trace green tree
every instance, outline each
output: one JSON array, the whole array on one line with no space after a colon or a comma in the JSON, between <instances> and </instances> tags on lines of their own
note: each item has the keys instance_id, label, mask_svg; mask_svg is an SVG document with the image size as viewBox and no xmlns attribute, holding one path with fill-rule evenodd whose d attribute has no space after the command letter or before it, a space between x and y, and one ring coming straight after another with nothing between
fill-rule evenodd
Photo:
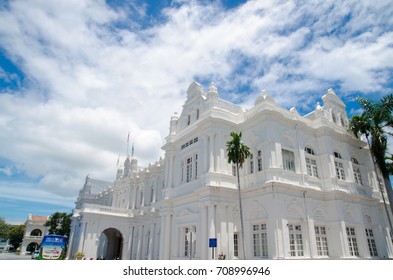
<instances>
[{"instance_id":1,"label":"green tree","mask_svg":"<svg viewBox=\"0 0 393 280\"><path fill-rule=\"evenodd\" d=\"M9 226L5 221L3 217L2 219L0 216L0 239L7 239L7 234L10 228L10 224Z\"/></svg>"},{"instance_id":2,"label":"green tree","mask_svg":"<svg viewBox=\"0 0 393 280\"><path fill-rule=\"evenodd\" d=\"M244 224L242 204L241 194L240 179L239 169L243 167L243 164L250 154L249 148L241 142L242 133L237 134L236 132L231 132L230 135L232 138L231 140L227 141L226 145L227 149L227 153L228 163L232 163L236 165L237 184L238 188L239 205L241 225L241 234L243 250L243 259L246 259L245 245L244 238Z\"/></svg>"},{"instance_id":3,"label":"green tree","mask_svg":"<svg viewBox=\"0 0 393 280\"><path fill-rule=\"evenodd\" d=\"M7 236L11 245L16 249L19 247L22 242L24 236L25 230L25 224L21 224L23 225L13 226L11 227L8 232Z\"/></svg>"},{"instance_id":4,"label":"green tree","mask_svg":"<svg viewBox=\"0 0 393 280\"><path fill-rule=\"evenodd\" d=\"M368 99L362 98L357 99L363 111L360 116L354 116L349 123L349 129L358 139L362 134L366 137L375 166L379 171L383 178L385 188L390 205L391 212L393 213L393 193L389 176L389 164L386 160L388 157L388 137L392 135L388 130L392 128L393 122L392 109L393 111L393 95L386 95L379 102L375 103ZM391 229L393 230L391 221L388 213L387 212ZM387 208L384 196L383 195L386 211ZM377 175L379 179L378 172Z\"/></svg>"},{"instance_id":5,"label":"green tree","mask_svg":"<svg viewBox=\"0 0 393 280\"><path fill-rule=\"evenodd\" d=\"M49 227L49 233L52 234L56 234L65 236L69 237L71 222L71 218L72 214L69 214L61 212L56 212L50 216L48 220L45 224L45 226Z\"/></svg>"}]
</instances>

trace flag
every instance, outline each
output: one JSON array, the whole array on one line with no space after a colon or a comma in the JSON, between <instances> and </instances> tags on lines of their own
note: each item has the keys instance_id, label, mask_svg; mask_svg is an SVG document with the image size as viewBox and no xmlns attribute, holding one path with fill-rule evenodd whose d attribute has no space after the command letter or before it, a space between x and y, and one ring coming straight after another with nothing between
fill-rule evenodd
<instances>
[{"instance_id":1,"label":"flag","mask_svg":"<svg viewBox=\"0 0 393 280\"><path fill-rule=\"evenodd\" d=\"M132 158L134 155L134 142L132 145Z\"/></svg>"}]
</instances>

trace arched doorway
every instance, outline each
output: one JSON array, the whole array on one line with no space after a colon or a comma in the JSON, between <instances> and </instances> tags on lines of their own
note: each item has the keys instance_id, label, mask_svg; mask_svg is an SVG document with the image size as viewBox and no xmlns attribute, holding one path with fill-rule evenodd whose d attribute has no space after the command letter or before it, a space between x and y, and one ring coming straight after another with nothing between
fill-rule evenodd
<instances>
[{"instance_id":1,"label":"arched doorway","mask_svg":"<svg viewBox=\"0 0 393 280\"><path fill-rule=\"evenodd\" d=\"M36 250L38 249L39 245L39 244L35 242L31 242L31 244L30 242L26 248L26 252L32 253Z\"/></svg>"},{"instance_id":2,"label":"arched doorway","mask_svg":"<svg viewBox=\"0 0 393 280\"><path fill-rule=\"evenodd\" d=\"M108 228L102 232L99 239L99 243L97 253L97 257L100 258L107 260L121 259L122 253L123 239L122 235L119 230L112 228Z\"/></svg>"}]
</instances>

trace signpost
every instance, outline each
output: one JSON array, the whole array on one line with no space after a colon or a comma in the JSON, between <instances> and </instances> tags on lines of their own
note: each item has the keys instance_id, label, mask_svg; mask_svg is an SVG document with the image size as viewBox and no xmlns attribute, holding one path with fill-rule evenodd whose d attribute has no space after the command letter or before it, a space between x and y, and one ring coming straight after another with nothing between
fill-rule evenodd
<instances>
[{"instance_id":1,"label":"signpost","mask_svg":"<svg viewBox=\"0 0 393 280\"><path fill-rule=\"evenodd\" d=\"M215 259L214 250L215 247L216 249L217 245L217 238L209 238L209 248L212 248L212 259Z\"/></svg>"}]
</instances>

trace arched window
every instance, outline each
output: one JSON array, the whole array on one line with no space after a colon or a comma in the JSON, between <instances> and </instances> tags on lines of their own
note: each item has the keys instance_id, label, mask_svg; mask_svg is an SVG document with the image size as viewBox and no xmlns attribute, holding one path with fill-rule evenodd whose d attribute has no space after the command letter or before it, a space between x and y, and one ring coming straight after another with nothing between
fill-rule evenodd
<instances>
[{"instance_id":1,"label":"arched window","mask_svg":"<svg viewBox=\"0 0 393 280\"><path fill-rule=\"evenodd\" d=\"M337 121L335 113L332 112L332 119L334 123L337 123Z\"/></svg>"},{"instance_id":2,"label":"arched window","mask_svg":"<svg viewBox=\"0 0 393 280\"><path fill-rule=\"evenodd\" d=\"M142 189L140 192L140 206L144 206L144 194Z\"/></svg>"},{"instance_id":3,"label":"arched window","mask_svg":"<svg viewBox=\"0 0 393 280\"><path fill-rule=\"evenodd\" d=\"M355 158L351 158L351 161L356 164L359 164L358 160Z\"/></svg>"},{"instance_id":4,"label":"arched window","mask_svg":"<svg viewBox=\"0 0 393 280\"><path fill-rule=\"evenodd\" d=\"M150 199L150 203L154 202L154 188L155 187L151 186Z\"/></svg>"},{"instance_id":5,"label":"arched window","mask_svg":"<svg viewBox=\"0 0 393 280\"><path fill-rule=\"evenodd\" d=\"M312 155L316 155L315 154L312 148L306 147L305 148L305 152Z\"/></svg>"},{"instance_id":6,"label":"arched window","mask_svg":"<svg viewBox=\"0 0 393 280\"><path fill-rule=\"evenodd\" d=\"M334 157L337 158L342 159L342 157L340 153L336 152L334 152Z\"/></svg>"}]
</instances>

